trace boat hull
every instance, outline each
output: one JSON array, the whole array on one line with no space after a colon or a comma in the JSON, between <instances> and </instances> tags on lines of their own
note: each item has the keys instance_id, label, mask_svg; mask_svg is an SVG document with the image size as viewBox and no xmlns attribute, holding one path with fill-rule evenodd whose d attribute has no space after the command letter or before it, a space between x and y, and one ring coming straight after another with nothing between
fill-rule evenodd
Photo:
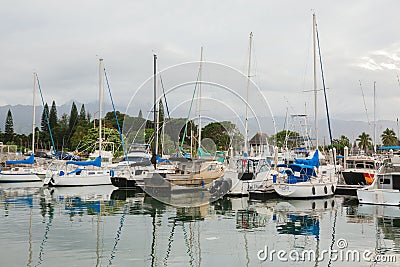
<instances>
[{"instance_id":1,"label":"boat hull","mask_svg":"<svg viewBox=\"0 0 400 267\"><path fill-rule=\"evenodd\" d=\"M357 190L357 195L359 202L359 203L364 204L385 205L396 206L400 206L400 191L398 190L386 189L361 189Z\"/></svg>"},{"instance_id":2,"label":"boat hull","mask_svg":"<svg viewBox=\"0 0 400 267\"><path fill-rule=\"evenodd\" d=\"M372 173L363 172L349 171L342 171L342 173L344 180L347 185L369 185L373 182L374 176L374 174Z\"/></svg>"},{"instance_id":3,"label":"boat hull","mask_svg":"<svg viewBox=\"0 0 400 267\"><path fill-rule=\"evenodd\" d=\"M288 198L319 198L326 197L334 195L336 188L336 182L316 183L305 182L301 182L296 184L280 183L274 184L273 187L277 194L283 197Z\"/></svg>"},{"instance_id":4,"label":"boat hull","mask_svg":"<svg viewBox=\"0 0 400 267\"><path fill-rule=\"evenodd\" d=\"M1 173L0 176L0 183L10 183L29 182L41 182L42 180L35 174L7 174Z\"/></svg>"},{"instance_id":5,"label":"boat hull","mask_svg":"<svg viewBox=\"0 0 400 267\"><path fill-rule=\"evenodd\" d=\"M104 174L106 175L86 176L79 177L75 176L71 177L65 176L56 176L48 177L44 180L44 184L50 186L85 186L102 185L106 185L111 184L110 174Z\"/></svg>"},{"instance_id":6,"label":"boat hull","mask_svg":"<svg viewBox=\"0 0 400 267\"><path fill-rule=\"evenodd\" d=\"M111 177L111 183L116 187L120 188L124 188L129 189L129 188L133 189L139 186L136 180L135 179L131 179L123 177Z\"/></svg>"}]
</instances>

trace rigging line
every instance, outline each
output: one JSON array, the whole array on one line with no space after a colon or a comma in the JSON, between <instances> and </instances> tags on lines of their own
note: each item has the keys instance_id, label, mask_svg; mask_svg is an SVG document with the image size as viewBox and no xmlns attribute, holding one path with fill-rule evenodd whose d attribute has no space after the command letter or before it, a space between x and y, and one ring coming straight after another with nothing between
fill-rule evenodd
<instances>
[{"instance_id":1,"label":"rigging line","mask_svg":"<svg viewBox=\"0 0 400 267\"><path fill-rule=\"evenodd\" d=\"M335 213L334 218L332 230L332 241L330 247L331 254L329 258L329 261L327 266L330 267L332 262L332 255L333 247L335 243L336 224L337 216L337 209L335 209Z\"/></svg>"},{"instance_id":2,"label":"rigging line","mask_svg":"<svg viewBox=\"0 0 400 267\"><path fill-rule=\"evenodd\" d=\"M105 67L104 68L104 73L108 89L114 113L114 117L115 116L118 129L119 135L120 135L121 143L125 156L126 160L127 160L129 164L129 162L126 149L125 147L124 140L122 134L121 128L119 122L114 103L108 79Z\"/></svg>"},{"instance_id":3,"label":"rigging line","mask_svg":"<svg viewBox=\"0 0 400 267\"><path fill-rule=\"evenodd\" d=\"M160 73L160 80L163 93L164 100L166 107L168 118L170 122L171 119L169 109L166 97L163 81ZM174 147L177 152L177 148L175 138L173 138L174 146ZM166 125L162 126L165 127L165 126Z\"/></svg>"},{"instance_id":4,"label":"rigging line","mask_svg":"<svg viewBox=\"0 0 400 267\"><path fill-rule=\"evenodd\" d=\"M184 222L182 222L182 228L184 240L185 244L187 248L187 249L186 253L187 252L190 258L190 262L189 260L190 266L193 266L194 257L193 259L192 251L189 244L187 232L185 228Z\"/></svg>"},{"instance_id":5,"label":"rigging line","mask_svg":"<svg viewBox=\"0 0 400 267\"><path fill-rule=\"evenodd\" d=\"M332 147L332 155L334 164L335 174L336 172L336 159L334 155L332 134L330 120L328 104L326 89L325 82L324 74L323 69L321 52L320 48L319 35L318 33L317 24L315 24L316 35L317 39L318 49L319 55L320 67L322 78L323 90L324 94L326 111L327 117L329 134L330 138L330 143Z\"/></svg>"},{"instance_id":6,"label":"rigging line","mask_svg":"<svg viewBox=\"0 0 400 267\"><path fill-rule=\"evenodd\" d=\"M196 92L199 79L200 73L200 67L199 69L196 81L195 86L193 93L191 102L188 115L186 120L184 133L183 136L182 141L180 146L180 150L183 151L183 145L185 138L185 137L187 133L187 127L189 120L192 107L194 99L194 97Z\"/></svg>"},{"instance_id":7,"label":"rigging line","mask_svg":"<svg viewBox=\"0 0 400 267\"><path fill-rule=\"evenodd\" d=\"M54 213L53 213L54 211L51 212L50 209L52 208L50 203L49 208L49 212L48 210L49 216L49 220L47 224L46 224L44 236L40 246L39 254L39 258L38 262L35 266L35 267L41 265L43 261L43 256L44 252L43 252L45 244L46 244L48 238L48 234L50 230L51 225L52 227L52 222Z\"/></svg>"},{"instance_id":8,"label":"rigging line","mask_svg":"<svg viewBox=\"0 0 400 267\"><path fill-rule=\"evenodd\" d=\"M164 262L164 266L167 266L167 261L171 252L173 239L176 225L176 219L173 220L173 224L172 226L170 235L168 239L168 241L166 255L163 261Z\"/></svg>"},{"instance_id":9,"label":"rigging line","mask_svg":"<svg viewBox=\"0 0 400 267\"><path fill-rule=\"evenodd\" d=\"M53 150L55 154L56 153L56 149L53 137L49 120L48 111L46 111L45 107L44 100L40 84L39 78L37 73L36 72L36 77L39 91L41 96L42 104L45 111L44 111L48 127L51 140L53 146Z\"/></svg>"},{"instance_id":10,"label":"rigging line","mask_svg":"<svg viewBox=\"0 0 400 267\"><path fill-rule=\"evenodd\" d=\"M124 211L120 219L120 223L119 227L117 231L116 237L114 238L115 242L113 248L111 252L109 261L107 266L108 266L112 265L112 261L115 257L115 255L117 248L118 242L119 242L122 231L122 228L124 224L125 217L127 213L128 208L128 204L126 202L125 206Z\"/></svg>"},{"instance_id":11,"label":"rigging line","mask_svg":"<svg viewBox=\"0 0 400 267\"><path fill-rule=\"evenodd\" d=\"M361 80L359 80L360 87L362 94L364 106L367 118L368 124L370 127L370 122L368 114L368 112L365 100L364 92L362 87Z\"/></svg>"}]
</instances>

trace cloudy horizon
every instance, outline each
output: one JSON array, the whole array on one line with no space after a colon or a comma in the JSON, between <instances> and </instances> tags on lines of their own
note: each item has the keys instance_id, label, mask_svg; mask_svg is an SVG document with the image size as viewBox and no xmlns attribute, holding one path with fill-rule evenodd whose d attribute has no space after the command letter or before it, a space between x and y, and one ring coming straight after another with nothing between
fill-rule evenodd
<instances>
[{"instance_id":1,"label":"cloudy horizon","mask_svg":"<svg viewBox=\"0 0 400 267\"><path fill-rule=\"evenodd\" d=\"M251 77L267 99L275 116L284 116L286 112L313 114L313 94L305 91L312 89L312 12L316 13L331 116L336 119L373 120L374 101L373 86L376 81L376 120L396 120L400 112L393 108L399 100L400 84L398 77L400 65L400 41L396 31L399 20L396 7L400 5L397 1L337 1L330 3L318 1L253 1L204 1L200 3L185 1L175 1L168 3L161 1L136 2L128 1L47 1L38 2L24 1L3 3L0 13L2 41L0 45L2 56L0 77L2 81L0 106L21 104L30 105L32 101L33 72L38 72L43 92L47 102L54 99L59 106L73 99L87 104L98 100L98 58L102 56L109 77L114 99L118 106L126 106L134 93L152 74L152 53L157 53L159 70L178 64L200 60L200 47L204 46L204 60L225 64L246 73L248 56L249 33L254 32ZM323 107L323 98L320 92L319 109ZM140 101L151 102L151 97ZM321 118L325 116L321 110Z\"/></svg>"}]
</instances>

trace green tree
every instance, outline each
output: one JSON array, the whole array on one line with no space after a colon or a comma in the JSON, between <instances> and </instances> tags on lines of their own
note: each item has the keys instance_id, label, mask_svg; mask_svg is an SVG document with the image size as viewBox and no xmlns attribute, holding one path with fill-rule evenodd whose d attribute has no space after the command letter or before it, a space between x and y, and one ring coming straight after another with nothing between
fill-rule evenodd
<instances>
[{"instance_id":1,"label":"green tree","mask_svg":"<svg viewBox=\"0 0 400 267\"><path fill-rule=\"evenodd\" d=\"M333 139L332 142L334 147L335 147L338 154L344 154L344 148L346 145L349 149L350 147L350 142L349 138L343 135L341 135L339 139ZM328 148L331 148L329 145Z\"/></svg>"},{"instance_id":2,"label":"green tree","mask_svg":"<svg viewBox=\"0 0 400 267\"><path fill-rule=\"evenodd\" d=\"M112 149L112 144L114 144L115 152L122 151L120 136L118 132L118 131L112 128L102 128L103 145L102 149L111 151ZM97 127L95 128L90 128L86 134L81 138L79 148L81 148L80 150L88 151L92 151L99 148L98 147L99 133L99 128Z\"/></svg>"},{"instance_id":3,"label":"green tree","mask_svg":"<svg viewBox=\"0 0 400 267\"><path fill-rule=\"evenodd\" d=\"M5 138L5 142L8 143L13 141L14 131L13 124L13 120L11 110L9 109L7 113L5 124L5 130L4 134Z\"/></svg>"},{"instance_id":4,"label":"green tree","mask_svg":"<svg viewBox=\"0 0 400 267\"><path fill-rule=\"evenodd\" d=\"M359 137L355 140L358 141L358 147L367 152L367 148L368 149L372 147L372 140L368 133L362 132L362 134L358 136Z\"/></svg>"},{"instance_id":5,"label":"green tree","mask_svg":"<svg viewBox=\"0 0 400 267\"><path fill-rule=\"evenodd\" d=\"M86 126L88 124L85 108L84 104L82 104L81 107L80 112L78 118L78 125L82 126Z\"/></svg>"},{"instance_id":6,"label":"green tree","mask_svg":"<svg viewBox=\"0 0 400 267\"><path fill-rule=\"evenodd\" d=\"M109 111L111 112L107 112L104 118L104 124L106 127L113 128L117 130L118 130L117 120L113 111ZM116 111L116 114L118 118L118 122L121 129L121 131L123 126L125 114L121 113L118 111Z\"/></svg>"},{"instance_id":7,"label":"green tree","mask_svg":"<svg viewBox=\"0 0 400 267\"><path fill-rule=\"evenodd\" d=\"M230 144L233 148L234 150L238 150L237 151L242 149L243 145L244 138L240 131L237 127L236 124L232 123L229 121L222 121L221 123L224 128L226 129L226 133L227 133L230 139Z\"/></svg>"},{"instance_id":8,"label":"green tree","mask_svg":"<svg viewBox=\"0 0 400 267\"><path fill-rule=\"evenodd\" d=\"M139 110L138 118L143 118L142 111L143 110Z\"/></svg>"},{"instance_id":9,"label":"green tree","mask_svg":"<svg viewBox=\"0 0 400 267\"><path fill-rule=\"evenodd\" d=\"M299 133L292 131L287 130L283 130L270 137L270 143L274 143L274 139L276 142L276 146L280 148L284 148L287 145L288 148L293 148L296 146L300 146L304 144L304 139L298 138L300 137Z\"/></svg>"},{"instance_id":10,"label":"green tree","mask_svg":"<svg viewBox=\"0 0 400 267\"><path fill-rule=\"evenodd\" d=\"M53 99L51 110L50 108L49 120L51 129L55 128L57 125L58 120L57 111L56 105L54 100Z\"/></svg>"},{"instance_id":11,"label":"green tree","mask_svg":"<svg viewBox=\"0 0 400 267\"><path fill-rule=\"evenodd\" d=\"M214 122L205 126L202 131L202 138L210 138L215 143L217 150L224 151L228 150L230 143L230 138L224 126L219 122Z\"/></svg>"},{"instance_id":12,"label":"green tree","mask_svg":"<svg viewBox=\"0 0 400 267\"><path fill-rule=\"evenodd\" d=\"M49 116L49 111L48 104L46 103L43 109L41 117L41 131L44 132L48 132L47 116Z\"/></svg>"},{"instance_id":13,"label":"green tree","mask_svg":"<svg viewBox=\"0 0 400 267\"><path fill-rule=\"evenodd\" d=\"M386 128L386 130L384 130L381 136L382 142L384 146L393 146L397 144L398 140L395 133L393 129Z\"/></svg>"},{"instance_id":14,"label":"green tree","mask_svg":"<svg viewBox=\"0 0 400 267\"><path fill-rule=\"evenodd\" d=\"M69 119L69 123L68 126L70 135L73 135L74 132L78 121L78 113L77 108L74 102L73 101L71 108Z\"/></svg>"}]
</instances>

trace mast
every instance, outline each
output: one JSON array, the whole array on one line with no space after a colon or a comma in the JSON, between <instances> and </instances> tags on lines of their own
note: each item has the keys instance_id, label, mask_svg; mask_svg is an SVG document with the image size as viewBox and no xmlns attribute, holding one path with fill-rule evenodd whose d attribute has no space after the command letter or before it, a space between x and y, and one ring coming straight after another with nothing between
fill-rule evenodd
<instances>
[{"instance_id":1,"label":"mast","mask_svg":"<svg viewBox=\"0 0 400 267\"><path fill-rule=\"evenodd\" d=\"M103 92L103 60L101 57L99 60L99 156L101 156L102 148L102 110Z\"/></svg>"},{"instance_id":2,"label":"mast","mask_svg":"<svg viewBox=\"0 0 400 267\"><path fill-rule=\"evenodd\" d=\"M316 146L317 151L318 149L318 128L317 109L317 79L316 75L317 67L317 63L316 44L316 16L314 12L313 17L313 62L314 88L314 110L315 126Z\"/></svg>"},{"instance_id":3,"label":"mast","mask_svg":"<svg viewBox=\"0 0 400 267\"><path fill-rule=\"evenodd\" d=\"M373 138L375 139L373 139L374 145L374 153L376 153L376 81L374 81L374 134Z\"/></svg>"},{"instance_id":4,"label":"mast","mask_svg":"<svg viewBox=\"0 0 400 267\"><path fill-rule=\"evenodd\" d=\"M37 79L36 72L34 72L34 79L33 96L33 109L32 126L32 154L34 154L35 146L35 125L36 107L36 93ZM46 111L47 110L43 111L46 112Z\"/></svg>"},{"instance_id":5,"label":"mast","mask_svg":"<svg viewBox=\"0 0 400 267\"><path fill-rule=\"evenodd\" d=\"M250 79L251 58L252 44L253 32L250 32L249 41L249 56L248 61L247 84L246 97L246 101L245 106L246 104L245 123L245 140L244 153L248 154L248 112L248 98Z\"/></svg>"},{"instance_id":6,"label":"mast","mask_svg":"<svg viewBox=\"0 0 400 267\"><path fill-rule=\"evenodd\" d=\"M202 89L201 87L202 83L202 70L203 52L203 47L201 47L200 67L199 70L199 90L198 109L198 149L202 148L201 147L201 131L202 127L201 116L201 107Z\"/></svg>"},{"instance_id":7,"label":"mast","mask_svg":"<svg viewBox=\"0 0 400 267\"><path fill-rule=\"evenodd\" d=\"M156 168L156 153L158 143L157 126L157 104L156 97L157 93L156 74L157 70L156 66L157 62L157 55L155 54L153 54L153 59L154 75L154 79L153 83L154 89L154 96L153 94L154 100L153 98L154 104L153 108L154 116L154 147L153 152L154 168Z\"/></svg>"}]
</instances>

